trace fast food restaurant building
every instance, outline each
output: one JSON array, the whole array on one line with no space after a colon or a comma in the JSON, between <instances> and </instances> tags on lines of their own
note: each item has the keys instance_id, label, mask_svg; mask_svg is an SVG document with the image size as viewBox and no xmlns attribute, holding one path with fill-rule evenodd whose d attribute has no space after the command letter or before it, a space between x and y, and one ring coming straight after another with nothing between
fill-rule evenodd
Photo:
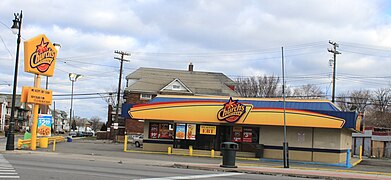
<instances>
[{"instance_id":1,"label":"fast food restaurant building","mask_svg":"<svg viewBox=\"0 0 391 180\"><path fill-rule=\"evenodd\" d=\"M263 151L261 158L274 159L282 159L283 130L284 122L284 111L282 99L268 99L221 96L193 96L171 95L158 95L149 102L132 106L128 112L132 119L144 120L144 150L159 151L167 151L168 146L177 149L187 149L190 145L196 150L214 150L218 153L222 142L232 141L240 145L236 156L251 157L257 157L257 151ZM346 161L347 152L352 146L352 131L361 131L362 118L354 112L343 112L331 102L326 100L299 100L287 99L285 104L286 110L287 140L289 144L289 160L331 163L342 163Z\"/></svg>"}]
</instances>

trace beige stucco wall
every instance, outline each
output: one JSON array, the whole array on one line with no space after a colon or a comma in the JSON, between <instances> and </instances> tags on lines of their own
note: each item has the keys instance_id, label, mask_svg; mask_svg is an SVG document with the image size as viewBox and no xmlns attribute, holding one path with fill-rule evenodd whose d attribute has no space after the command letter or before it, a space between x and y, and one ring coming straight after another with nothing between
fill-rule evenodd
<instances>
[{"instance_id":1,"label":"beige stucco wall","mask_svg":"<svg viewBox=\"0 0 391 180\"><path fill-rule=\"evenodd\" d=\"M314 148L329 149L340 149L341 145L341 129L337 129L319 128L314 128Z\"/></svg>"},{"instance_id":2,"label":"beige stucco wall","mask_svg":"<svg viewBox=\"0 0 391 180\"><path fill-rule=\"evenodd\" d=\"M338 129L316 128L292 127L287 127L287 141L290 147L314 148L319 149L326 149L343 150L350 149L352 141L351 131L346 129ZM342 163L346 161L346 153L318 152L313 153L309 151L289 150L289 159L293 160L306 161L311 161L329 163ZM278 146L282 147L283 143L283 127L273 126L260 126L260 144L272 146ZM264 158L278 159L282 159L283 154L282 150L270 149L264 149Z\"/></svg>"},{"instance_id":3,"label":"beige stucco wall","mask_svg":"<svg viewBox=\"0 0 391 180\"><path fill-rule=\"evenodd\" d=\"M164 152L168 152L168 147L171 147L172 149L173 145L171 144L166 144L150 143L143 143L143 150L148 151L155 151Z\"/></svg>"},{"instance_id":4,"label":"beige stucco wall","mask_svg":"<svg viewBox=\"0 0 391 180\"><path fill-rule=\"evenodd\" d=\"M293 160L302 161L311 161L311 158L312 152L301 151L297 151L291 150L289 152L289 159ZM282 150L266 149L264 151L264 158L277 159L281 159L283 158L283 154Z\"/></svg>"},{"instance_id":5,"label":"beige stucco wall","mask_svg":"<svg viewBox=\"0 0 391 180\"><path fill-rule=\"evenodd\" d=\"M150 122L148 121L144 121L144 139L148 139L149 135L149 126Z\"/></svg>"},{"instance_id":6,"label":"beige stucco wall","mask_svg":"<svg viewBox=\"0 0 391 180\"><path fill-rule=\"evenodd\" d=\"M289 145L289 146L300 147L311 148L312 146L312 128L291 127L287 127L287 141ZM283 127L273 126L261 126L260 129L260 144L270 145L275 146L282 146L283 144L283 140L284 134Z\"/></svg>"},{"instance_id":7,"label":"beige stucco wall","mask_svg":"<svg viewBox=\"0 0 391 180\"><path fill-rule=\"evenodd\" d=\"M314 152L313 156L314 160L312 160L316 162L331 163L344 163L346 160L346 153L334 153L318 152Z\"/></svg>"},{"instance_id":8,"label":"beige stucco wall","mask_svg":"<svg viewBox=\"0 0 391 180\"><path fill-rule=\"evenodd\" d=\"M340 147L343 149L351 149L352 145L352 131L351 131L347 129L342 129L341 132L342 130L341 137L341 142Z\"/></svg>"}]
</instances>

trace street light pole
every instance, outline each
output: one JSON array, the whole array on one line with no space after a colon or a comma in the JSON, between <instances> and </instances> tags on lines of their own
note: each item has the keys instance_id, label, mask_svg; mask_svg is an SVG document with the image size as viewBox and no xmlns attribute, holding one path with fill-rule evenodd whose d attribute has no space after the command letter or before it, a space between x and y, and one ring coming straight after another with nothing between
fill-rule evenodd
<instances>
[{"instance_id":1,"label":"street light pole","mask_svg":"<svg viewBox=\"0 0 391 180\"><path fill-rule=\"evenodd\" d=\"M283 83L282 87L283 101L283 105L284 123L284 135L283 150L283 154L284 168L289 168L289 151L287 139L287 135L286 118L286 103L285 86L285 71L284 58L284 54L283 47L281 47L282 55L282 73Z\"/></svg>"},{"instance_id":2,"label":"street light pole","mask_svg":"<svg viewBox=\"0 0 391 180\"><path fill-rule=\"evenodd\" d=\"M71 131L72 123L72 116L73 108L72 110L73 106L73 97L74 87L74 83L78 78L82 77L82 75L73 73L69 73L69 78L72 83L70 84L72 84L71 99L70 117L69 122L70 120L69 124L69 128ZM74 128L73 130L75 130Z\"/></svg>"},{"instance_id":3,"label":"street light pole","mask_svg":"<svg viewBox=\"0 0 391 180\"><path fill-rule=\"evenodd\" d=\"M15 18L13 21L13 25L11 28L16 35L16 32L18 36L17 41L16 59L15 64L14 76L13 91L12 98L11 115L9 123L9 128L7 134L7 139L6 150L14 150L14 129L15 119L14 120L15 113L15 106L16 92L17 84L18 68L19 56L19 52L21 37L22 14L22 11L21 10L20 14L16 13L14 13Z\"/></svg>"}]
</instances>

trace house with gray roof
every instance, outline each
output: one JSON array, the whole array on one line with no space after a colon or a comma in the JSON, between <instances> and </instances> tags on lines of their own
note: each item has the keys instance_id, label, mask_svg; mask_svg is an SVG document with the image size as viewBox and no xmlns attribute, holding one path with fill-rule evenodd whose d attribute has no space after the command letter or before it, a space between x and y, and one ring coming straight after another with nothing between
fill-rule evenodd
<instances>
[{"instance_id":1,"label":"house with gray roof","mask_svg":"<svg viewBox=\"0 0 391 180\"><path fill-rule=\"evenodd\" d=\"M122 116L126 118L130 118L126 113L128 108L133 105L147 102L159 94L169 95L173 95L212 96L239 96L234 90L235 86L235 82L221 72L215 72L193 71L194 67L192 63L190 63L187 70L178 70L154 68L148 68L142 67L126 76L126 87L124 91L124 98L126 101L122 109ZM132 125L126 123L126 130L130 133L143 131L143 126L138 127L134 122Z\"/></svg>"}]
</instances>

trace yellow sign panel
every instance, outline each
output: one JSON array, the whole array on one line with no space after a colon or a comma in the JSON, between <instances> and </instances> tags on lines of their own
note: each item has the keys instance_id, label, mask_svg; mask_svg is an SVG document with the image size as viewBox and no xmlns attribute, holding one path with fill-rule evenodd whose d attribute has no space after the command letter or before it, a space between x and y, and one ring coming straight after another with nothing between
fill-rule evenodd
<instances>
[{"instance_id":1,"label":"yellow sign panel","mask_svg":"<svg viewBox=\"0 0 391 180\"><path fill-rule=\"evenodd\" d=\"M210 126L204 125L200 125L200 134L211 135L216 135L216 126Z\"/></svg>"},{"instance_id":2,"label":"yellow sign panel","mask_svg":"<svg viewBox=\"0 0 391 180\"><path fill-rule=\"evenodd\" d=\"M51 90L47 90L38 88L29 87L28 92L27 99L27 103L30 103L44 105L51 105L52 101L52 92Z\"/></svg>"},{"instance_id":3,"label":"yellow sign panel","mask_svg":"<svg viewBox=\"0 0 391 180\"><path fill-rule=\"evenodd\" d=\"M25 72L29 72L32 73L51 77L54 73L55 62L56 62L57 51L54 46L47 37L43 34L41 34L24 42L24 64Z\"/></svg>"},{"instance_id":4,"label":"yellow sign panel","mask_svg":"<svg viewBox=\"0 0 391 180\"><path fill-rule=\"evenodd\" d=\"M27 98L30 87L23 86L22 89L21 97L20 101L23 103L27 102Z\"/></svg>"}]
</instances>

